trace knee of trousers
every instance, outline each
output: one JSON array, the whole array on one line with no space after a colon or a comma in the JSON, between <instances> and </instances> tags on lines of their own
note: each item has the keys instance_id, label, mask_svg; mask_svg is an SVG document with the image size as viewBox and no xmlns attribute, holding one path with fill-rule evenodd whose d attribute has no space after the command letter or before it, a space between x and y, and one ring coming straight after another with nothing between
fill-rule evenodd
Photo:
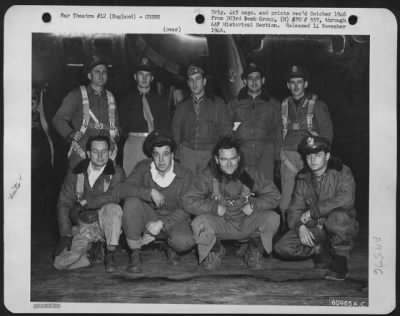
<instances>
[{"instance_id":1,"label":"knee of trousers","mask_svg":"<svg viewBox=\"0 0 400 316\"><path fill-rule=\"evenodd\" d=\"M354 238L358 231L358 222L353 217L349 215L348 211L342 209L338 209L331 212L327 218L324 224L327 231L331 234L343 234L351 236Z\"/></svg>"},{"instance_id":2,"label":"knee of trousers","mask_svg":"<svg viewBox=\"0 0 400 316\"><path fill-rule=\"evenodd\" d=\"M276 212L272 211L267 211L259 214L259 229L261 232L268 231L277 231L279 227L280 223L280 217Z\"/></svg>"},{"instance_id":3,"label":"knee of trousers","mask_svg":"<svg viewBox=\"0 0 400 316\"><path fill-rule=\"evenodd\" d=\"M212 240L215 235L215 231L212 224L213 220L211 215L206 214L202 214L194 218L191 224L192 227L194 240L198 243L206 243Z\"/></svg>"},{"instance_id":4,"label":"knee of trousers","mask_svg":"<svg viewBox=\"0 0 400 316\"><path fill-rule=\"evenodd\" d=\"M192 234L190 234L187 232L180 232L172 230L169 234L168 241L169 246L178 252L183 252L188 250L195 246L195 242Z\"/></svg>"},{"instance_id":5,"label":"knee of trousers","mask_svg":"<svg viewBox=\"0 0 400 316\"><path fill-rule=\"evenodd\" d=\"M292 259L294 254L294 250L293 247L296 248L294 244L297 244L297 242L294 242L297 237L297 235L293 232L295 231L289 231L274 245L274 250L277 255L283 259ZM298 243L300 242L299 240Z\"/></svg>"},{"instance_id":6,"label":"knee of trousers","mask_svg":"<svg viewBox=\"0 0 400 316\"><path fill-rule=\"evenodd\" d=\"M142 213L144 208L144 203L141 199L134 197L130 197L126 199L123 206L123 217L137 215Z\"/></svg>"},{"instance_id":7,"label":"knee of trousers","mask_svg":"<svg viewBox=\"0 0 400 316\"><path fill-rule=\"evenodd\" d=\"M121 218L123 213L121 206L117 204L113 203L107 203L109 204L105 204L99 211L99 216L103 218L104 219Z\"/></svg>"}]
</instances>

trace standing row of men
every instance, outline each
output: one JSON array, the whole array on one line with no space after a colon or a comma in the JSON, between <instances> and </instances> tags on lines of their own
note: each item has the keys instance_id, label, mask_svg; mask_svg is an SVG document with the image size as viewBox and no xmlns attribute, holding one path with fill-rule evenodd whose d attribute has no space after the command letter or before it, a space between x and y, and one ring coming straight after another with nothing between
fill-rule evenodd
<instances>
[{"instance_id":1,"label":"standing row of men","mask_svg":"<svg viewBox=\"0 0 400 316\"><path fill-rule=\"evenodd\" d=\"M246 253L245 260L250 267L260 267L260 251L272 252L272 238L279 226L279 216L272 210L279 206L283 215L289 210L289 225L291 229L291 203L296 174L303 169L304 161L297 148L304 138L317 143L316 148L310 142L303 146L329 153L329 145L325 147L318 145L321 141L313 136L317 135L324 136L328 145L333 138L332 125L327 107L316 95L307 95L308 74L302 67L292 66L287 77L287 85L292 95L280 104L265 91L265 74L262 68L252 63L245 68L242 78L245 86L236 98L226 104L220 98L205 94L206 79L204 69L191 64L187 72L187 83L191 91L191 96L178 105L171 124L167 104L157 94L150 92L150 83L154 78L148 60L143 60L134 74L138 90L121 100L119 121L113 95L104 88L107 81L107 65L98 59L88 66L88 77L90 84L86 87L82 86L68 95L53 120L54 126L67 139L71 141L70 162L72 173L78 174L76 162L85 158L84 148L91 135L109 135L110 160L115 160L117 139L121 136L120 121L123 135L127 136L124 148L124 169L129 178L110 191L104 189L103 194L115 202L124 201L124 209L121 216L129 247L133 249L128 270L134 273L141 270L140 248L161 233L168 233L168 245L178 245L179 250L188 250L197 242L200 262L205 261L208 268L215 268L220 262L223 255L223 249L216 236L224 233L259 232L262 242L252 242ZM273 183L274 164L281 167L282 197ZM303 226L301 226L301 244L314 249L314 234L305 234ZM177 255L167 246L166 251L171 261L176 262ZM198 177L191 185L186 168ZM319 205L323 191L320 186L314 205ZM86 151L91 162L93 144L92 140ZM341 260L339 277L343 278L345 268ZM192 223L193 235L190 227L189 214L197 216ZM313 211L311 218L318 219L321 212ZM159 131L172 129L173 137ZM349 190L351 208L355 202ZM140 161L146 154L153 159ZM96 173L86 166L88 175ZM106 256L107 262L113 262L112 256ZM178 157L183 167L173 161ZM113 264L108 264L109 271L115 268ZM332 209L320 216L327 217ZM323 170L327 170L329 155ZM308 200L304 207L311 207ZM80 206L87 205L84 199ZM335 189L330 195L337 195ZM190 187L189 194L184 192ZM111 254L112 248L106 247ZM345 205L346 212L350 205ZM354 219L353 211L350 218ZM282 244L277 249L283 249Z\"/></svg>"}]
</instances>

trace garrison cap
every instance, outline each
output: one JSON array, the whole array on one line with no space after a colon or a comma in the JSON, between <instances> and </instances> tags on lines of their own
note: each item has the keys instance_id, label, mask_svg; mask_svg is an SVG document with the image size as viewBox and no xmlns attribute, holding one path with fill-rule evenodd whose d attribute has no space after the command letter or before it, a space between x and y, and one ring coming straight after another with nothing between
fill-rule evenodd
<instances>
[{"instance_id":1,"label":"garrison cap","mask_svg":"<svg viewBox=\"0 0 400 316\"><path fill-rule=\"evenodd\" d=\"M298 150L302 155L307 155L312 153L316 153L322 151L329 152L330 150L330 144L329 140L323 137L319 136L308 136L303 139L299 145Z\"/></svg>"},{"instance_id":2,"label":"garrison cap","mask_svg":"<svg viewBox=\"0 0 400 316\"><path fill-rule=\"evenodd\" d=\"M309 75L307 70L303 67L298 65L294 65L292 66L291 66L286 75L286 81L288 81L292 78L303 78L306 82L309 78Z\"/></svg>"},{"instance_id":3,"label":"garrison cap","mask_svg":"<svg viewBox=\"0 0 400 316\"><path fill-rule=\"evenodd\" d=\"M147 57L143 57L140 62L135 68L135 73L139 71L145 71L153 73L154 72L154 68L150 63L149 59Z\"/></svg>"},{"instance_id":4,"label":"garrison cap","mask_svg":"<svg viewBox=\"0 0 400 316\"><path fill-rule=\"evenodd\" d=\"M199 73L203 75L204 75L205 72L203 68L197 65L193 65L193 64L189 66L187 70L187 77L191 77L189 76Z\"/></svg>"},{"instance_id":5,"label":"garrison cap","mask_svg":"<svg viewBox=\"0 0 400 316\"><path fill-rule=\"evenodd\" d=\"M243 72L241 76L242 80L246 79L248 75L254 72L259 72L263 78L265 75L264 69L260 66L256 64L253 62L252 62L245 67Z\"/></svg>"},{"instance_id":6,"label":"garrison cap","mask_svg":"<svg viewBox=\"0 0 400 316\"><path fill-rule=\"evenodd\" d=\"M104 59L101 58L97 56L95 56L87 63L86 68L87 73L88 73L94 68L99 65L103 65L108 69L109 69L108 62Z\"/></svg>"},{"instance_id":7,"label":"garrison cap","mask_svg":"<svg viewBox=\"0 0 400 316\"><path fill-rule=\"evenodd\" d=\"M156 147L169 146L171 150L171 152L175 152L177 146L175 141L172 136L167 132L163 130L153 130L146 138L144 142L143 147L144 152L148 157L152 157L152 152L155 146Z\"/></svg>"}]
</instances>

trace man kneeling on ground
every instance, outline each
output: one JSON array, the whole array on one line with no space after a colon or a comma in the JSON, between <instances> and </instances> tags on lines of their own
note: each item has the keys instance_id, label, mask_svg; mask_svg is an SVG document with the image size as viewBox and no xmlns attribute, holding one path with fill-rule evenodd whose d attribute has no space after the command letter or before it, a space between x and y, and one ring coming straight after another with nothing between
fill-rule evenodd
<instances>
[{"instance_id":1,"label":"man kneeling on ground","mask_svg":"<svg viewBox=\"0 0 400 316\"><path fill-rule=\"evenodd\" d=\"M355 182L350 169L342 164L341 160L330 155L330 145L327 139L317 136L305 137L299 146L299 150L306 162L306 167L297 175L296 186L288 211L288 223L290 229L275 246L275 250L283 259L299 259L314 258L315 268L331 268L324 278L335 280L344 280L348 271L347 266L347 261L354 244L354 239L358 231L358 223L355 219L356 212L354 208L355 190Z\"/></svg>"},{"instance_id":2,"label":"man kneeling on ground","mask_svg":"<svg viewBox=\"0 0 400 316\"><path fill-rule=\"evenodd\" d=\"M181 253L189 250L196 244L193 240L189 214L183 210L181 199L192 181L192 173L174 160L174 153L176 149L176 143L167 132L154 130L147 137L144 142L144 151L146 155L153 158L140 161L120 188L120 197L125 200L123 207L124 211L122 221L123 228L127 239L127 244L132 251L130 255L130 260L127 272L138 273L142 271L141 247L151 242L161 235L165 236L167 240L165 247L167 257L169 262L174 265L178 264L180 257L177 252Z\"/></svg>"},{"instance_id":3,"label":"man kneeling on ground","mask_svg":"<svg viewBox=\"0 0 400 316\"><path fill-rule=\"evenodd\" d=\"M272 210L280 204L280 193L274 184L268 180L256 169L245 170L238 143L229 137L224 137L218 141L213 150L209 166L199 177L194 180L190 188L183 198L183 204L186 211L197 216L191 224L198 249L200 263L208 270L213 270L221 264L224 251L217 234L229 234L243 237L247 237L256 232L260 234L261 239L252 239L245 255L244 259L250 269L262 269L262 255L265 250L269 255L272 250L272 239L279 227L280 219L278 214Z\"/></svg>"},{"instance_id":4,"label":"man kneeling on ground","mask_svg":"<svg viewBox=\"0 0 400 316\"><path fill-rule=\"evenodd\" d=\"M108 194L117 188L117 184L125 180L125 174L121 167L114 167L113 161L109 159L110 155L110 141L108 137L99 135L89 138L86 147L88 159L82 161L68 173L63 183L59 197L57 208L60 239L55 252L54 267L59 270L79 268L89 266L88 252L93 245L105 242L106 246L105 266L108 273L116 270L114 252L118 244L121 228L122 208L116 203L115 194Z\"/></svg>"}]
</instances>

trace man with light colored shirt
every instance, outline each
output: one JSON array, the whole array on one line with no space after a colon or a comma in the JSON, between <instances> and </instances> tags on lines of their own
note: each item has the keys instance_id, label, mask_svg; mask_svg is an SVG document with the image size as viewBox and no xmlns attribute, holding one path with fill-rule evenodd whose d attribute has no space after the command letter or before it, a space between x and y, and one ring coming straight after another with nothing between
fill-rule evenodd
<instances>
[{"instance_id":1,"label":"man with light colored shirt","mask_svg":"<svg viewBox=\"0 0 400 316\"><path fill-rule=\"evenodd\" d=\"M88 139L86 151L88 158L82 161L72 170L67 175L61 189L57 206L57 210L60 238L55 253L54 267L59 270L69 270L89 266L91 263L87 254L93 246L105 242L106 246L105 266L107 272L113 272L117 270L114 253L120 237L122 210L115 197L117 185L125 179L125 172L119 167L114 165L110 159L110 141L108 137L99 135Z\"/></svg>"},{"instance_id":2,"label":"man with light colored shirt","mask_svg":"<svg viewBox=\"0 0 400 316\"><path fill-rule=\"evenodd\" d=\"M181 257L177 254L190 250L195 244L192 234L189 215L183 210L181 198L188 188L192 180L192 173L174 160L176 144L172 137L165 131L154 130L146 139L144 143L145 154L152 159L145 159L138 163L124 183L120 186L119 195L124 201L122 223L128 245L131 250L130 259L127 271L131 273L138 273L142 271L141 247L157 239L166 239L165 250L169 262L174 265L178 264Z\"/></svg>"}]
</instances>

